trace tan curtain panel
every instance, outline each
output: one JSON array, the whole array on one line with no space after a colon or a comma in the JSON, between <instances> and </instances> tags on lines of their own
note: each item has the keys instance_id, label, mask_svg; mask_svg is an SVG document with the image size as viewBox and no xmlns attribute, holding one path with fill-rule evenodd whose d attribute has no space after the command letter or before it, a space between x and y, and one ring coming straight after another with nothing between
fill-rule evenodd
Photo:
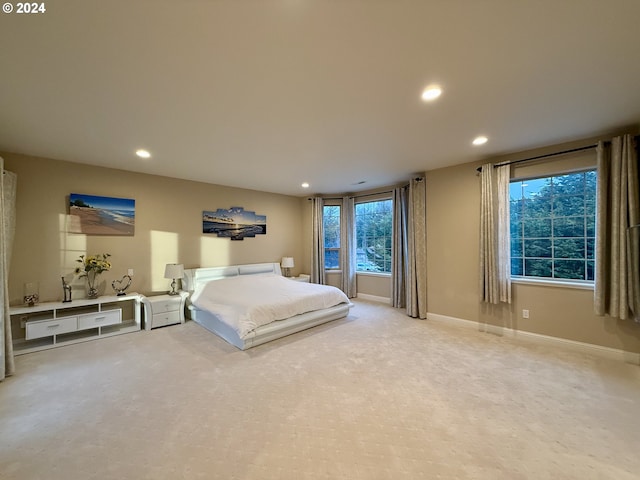
<instances>
[{"instance_id":1,"label":"tan curtain panel","mask_svg":"<svg viewBox=\"0 0 640 480\"><path fill-rule=\"evenodd\" d=\"M310 279L311 283L325 284L325 271L324 267L325 263L324 246L323 210L324 204L324 200L320 197L315 197L311 199L312 205L312 261Z\"/></svg>"},{"instance_id":2,"label":"tan curtain panel","mask_svg":"<svg viewBox=\"0 0 640 480\"><path fill-rule=\"evenodd\" d=\"M409 185L393 189L393 216L392 251L392 306L396 308L406 308L407 303L406 283L409 276L408 226L408 195Z\"/></svg>"},{"instance_id":3,"label":"tan curtain panel","mask_svg":"<svg viewBox=\"0 0 640 480\"><path fill-rule=\"evenodd\" d=\"M427 318L427 308L426 241L426 187L424 177L418 177L411 180L409 188L408 221L408 277L406 287L406 302L407 314L412 317L423 319Z\"/></svg>"},{"instance_id":4,"label":"tan curtain panel","mask_svg":"<svg viewBox=\"0 0 640 480\"><path fill-rule=\"evenodd\" d=\"M0 156L0 170L2 178L0 182L0 213L2 217L0 224L0 275L2 275L2 284L0 288L0 302L2 306L0 310L0 380L14 373L15 369L10 317L8 287L9 270L15 226L15 205L17 182L17 175L11 172L4 171L4 161Z\"/></svg>"},{"instance_id":5,"label":"tan curtain panel","mask_svg":"<svg viewBox=\"0 0 640 480\"><path fill-rule=\"evenodd\" d=\"M504 165L496 168L490 163L482 166L480 175L481 179L480 220L480 289L482 302L496 304L502 302L511 304L510 249L510 230L509 191L510 165Z\"/></svg>"},{"instance_id":6,"label":"tan curtain panel","mask_svg":"<svg viewBox=\"0 0 640 480\"><path fill-rule=\"evenodd\" d=\"M596 262L594 307L596 315L607 315L621 319L637 317L640 304L640 290L638 268L638 239L635 226L640 222L640 211L637 146L634 137L630 135L613 138L609 145L599 141L597 148L598 181L597 186L596 251Z\"/></svg>"},{"instance_id":7,"label":"tan curtain panel","mask_svg":"<svg viewBox=\"0 0 640 480\"><path fill-rule=\"evenodd\" d=\"M346 294L348 298L353 298L357 295L356 272L356 253L355 230L355 206L353 197L346 196L342 198L341 219L341 247L340 251L342 268L341 283L341 290Z\"/></svg>"}]
</instances>

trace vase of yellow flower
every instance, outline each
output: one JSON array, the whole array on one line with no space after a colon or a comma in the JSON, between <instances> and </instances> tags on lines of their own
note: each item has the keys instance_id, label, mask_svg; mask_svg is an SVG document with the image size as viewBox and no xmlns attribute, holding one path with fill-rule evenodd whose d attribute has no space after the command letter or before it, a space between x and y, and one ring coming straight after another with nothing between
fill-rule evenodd
<instances>
[{"instance_id":1,"label":"vase of yellow flower","mask_svg":"<svg viewBox=\"0 0 640 480\"><path fill-rule=\"evenodd\" d=\"M111 268L111 264L108 260L111 254L103 253L105 254L89 255L87 256L81 255L77 262L83 264L75 269L75 273L80 275L80 277L86 277L87 281L87 298L93 299L98 298L97 279L100 273L107 271Z\"/></svg>"}]
</instances>

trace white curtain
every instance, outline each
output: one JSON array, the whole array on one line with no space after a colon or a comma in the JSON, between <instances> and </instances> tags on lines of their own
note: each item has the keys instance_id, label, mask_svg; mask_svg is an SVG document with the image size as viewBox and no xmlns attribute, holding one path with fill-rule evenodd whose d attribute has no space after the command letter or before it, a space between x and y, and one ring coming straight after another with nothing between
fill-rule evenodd
<instances>
[{"instance_id":1,"label":"white curtain","mask_svg":"<svg viewBox=\"0 0 640 480\"><path fill-rule=\"evenodd\" d=\"M600 141L597 148L598 181L597 179L596 259L594 310L597 315L609 315L623 320L639 314L640 298L640 290L638 268L638 243L635 225L640 224L640 211L638 165L638 157L635 140L631 135L613 138L609 146Z\"/></svg>"},{"instance_id":2,"label":"white curtain","mask_svg":"<svg viewBox=\"0 0 640 480\"><path fill-rule=\"evenodd\" d=\"M324 239L323 214L324 200L320 197L311 198L312 206L312 261L310 277L310 283L325 284L325 270Z\"/></svg>"},{"instance_id":3,"label":"white curtain","mask_svg":"<svg viewBox=\"0 0 640 480\"><path fill-rule=\"evenodd\" d=\"M424 177L415 177L411 181L407 189L394 189L393 252L392 281L392 303L395 307L402 308L406 307L407 315L416 318L427 319L426 231L426 189Z\"/></svg>"},{"instance_id":4,"label":"white curtain","mask_svg":"<svg viewBox=\"0 0 640 480\"><path fill-rule=\"evenodd\" d=\"M486 303L497 304L501 302L511 303L510 248L510 222L509 197L510 165L504 165L494 168L494 164L484 164L481 169L480 232L480 288L482 301Z\"/></svg>"},{"instance_id":5,"label":"white curtain","mask_svg":"<svg viewBox=\"0 0 640 480\"><path fill-rule=\"evenodd\" d=\"M4 170L4 161L0 156L0 170L2 178L0 182L0 213L3 219L0 223L0 275L2 275L2 285L0 289L0 302L2 306L0 312L0 380L14 373L15 369L12 340L8 290L8 279L15 224L15 201L17 182L17 176L13 173Z\"/></svg>"},{"instance_id":6,"label":"white curtain","mask_svg":"<svg viewBox=\"0 0 640 480\"><path fill-rule=\"evenodd\" d=\"M341 258L340 263L342 269L341 282L341 288L348 298L353 298L357 295L356 274L356 253L354 207L354 197L345 196L342 200L341 217L341 245L340 254Z\"/></svg>"}]
</instances>

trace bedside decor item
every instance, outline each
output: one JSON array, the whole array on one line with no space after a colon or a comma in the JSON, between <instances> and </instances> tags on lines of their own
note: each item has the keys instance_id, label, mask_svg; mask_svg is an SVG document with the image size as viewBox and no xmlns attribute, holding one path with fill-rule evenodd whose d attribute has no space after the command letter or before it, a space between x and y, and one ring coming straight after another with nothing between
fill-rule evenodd
<instances>
[{"instance_id":1,"label":"bedside decor item","mask_svg":"<svg viewBox=\"0 0 640 480\"><path fill-rule=\"evenodd\" d=\"M69 217L67 230L71 233L80 233L90 235L124 235L133 236L135 223L135 200L119 198L97 196L72 193L69 197Z\"/></svg>"},{"instance_id":2,"label":"bedside decor item","mask_svg":"<svg viewBox=\"0 0 640 480\"><path fill-rule=\"evenodd\" d=\"M72 289L70 284L66 282L64 276L61 277L62 282L63 294L63 303L67 303L71 302L71 293Z\"/></svg>"},{"instance_id":3,"label":"bedside decor item","mask_svg":"<svg viewBox=\"0 0 640 480\"><path fill-rule=\"evenodd\" d=\"M126 295L126 289L130 286L132 281L132 277L128 275L124 275L120 280L116 280L112 281L112 288L116 291L116 295L121 296Z\"/></svg>"},{"instance_id":4,"label":"bedside decor item","mask_svg":"<svg viewBox=\"0 0 640 480\"><path fill-rule=\"evenodd\" d=\"M290 278L291 274L290 270L295 266L294 263L294 258L292 257L282 257L281 264L281 266L284 272L284 276Z\"/></svg>"},{"instance_id":5,"label":"bedside decor item","mask_svg":"<svg viewBox=\"0 0 640 480\"><path fill-rule=\"evenodd\" d=\"M170 295L177 295L180 293L176 289L176 279L179 278L181 279L184 275L184 271L183 264L166 264L164 278L168 279L172 279L171 285L172 289L167 293Z\"/></svg>"},{"instance_id":6,"label":"bedside decor item","mask_svg":"<svg viewBox=\"0 0 640 480\"><path fill-rule=\"evenodd\" d=\"M203 220L202 233L215 233L219 237L229 238L232 240L242 240L246 237L254 237L258 235L266 234L266 215L257 215L252 211L245 211L243 207L232 207L229 209L218 209L215 211L203 211Z\"/></svg>"},{"instance_id":7,"label":"bedside decor item","mask_svg":"<svg viewBox=\"0 0 640 480\"><path fill-rule=\"evenodd\" d=\"M77 261L83 265L75 269L75 273L87 278L87 298L92 299L98 298L98 293L96 281L99 274L105 271L111 270L111 264L108 260L111 254L105 253L104 254L90 255L89 256L81 255Z\"/></svg>"},{"instance_id":8,"label":"bedside decor item","mask_svg":"<svg viewBox=\"0 0 640 480\"><path fill-rule=\"evenodd\" d=\"M39 294L38 283L34 282L29 282L24 284L24 295L23 299L25 304L31 307L39 303Z\"/></svg>"}]
</instances>

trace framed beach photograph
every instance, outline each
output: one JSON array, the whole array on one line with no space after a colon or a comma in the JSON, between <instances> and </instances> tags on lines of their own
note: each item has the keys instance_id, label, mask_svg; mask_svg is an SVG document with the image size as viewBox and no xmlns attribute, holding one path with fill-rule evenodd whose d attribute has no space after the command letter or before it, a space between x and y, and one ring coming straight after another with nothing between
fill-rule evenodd
<instances>
[{"instance_id":1,"label":"framed beach photograph","mask_svg":"<svg viewBox=\"0 0 640 480\"><path fill-rule=\"evenodd\" d=\"M135 217L135 200L73 193L69 197L69 210L68 233L80 233L90 235L121 235L130 236L134 235Z\"/></svg>"},{"instance_id":2,"label":"framed beach photograph","mask_svg":"<svg viewBox=\"0 0 640 480\"><path fill-rule=\"evenodd\" d=\"M217 234L218 237L230 238L232 240L242 240L246 237L254 237L258 235L266 234L266 215L258 215L252 211L245 211L243 207L232 207L229 209L218 209L215 211L203 211L203 223L202 232L205 234L210 233Z\"/></svg>"}]
</instances>

